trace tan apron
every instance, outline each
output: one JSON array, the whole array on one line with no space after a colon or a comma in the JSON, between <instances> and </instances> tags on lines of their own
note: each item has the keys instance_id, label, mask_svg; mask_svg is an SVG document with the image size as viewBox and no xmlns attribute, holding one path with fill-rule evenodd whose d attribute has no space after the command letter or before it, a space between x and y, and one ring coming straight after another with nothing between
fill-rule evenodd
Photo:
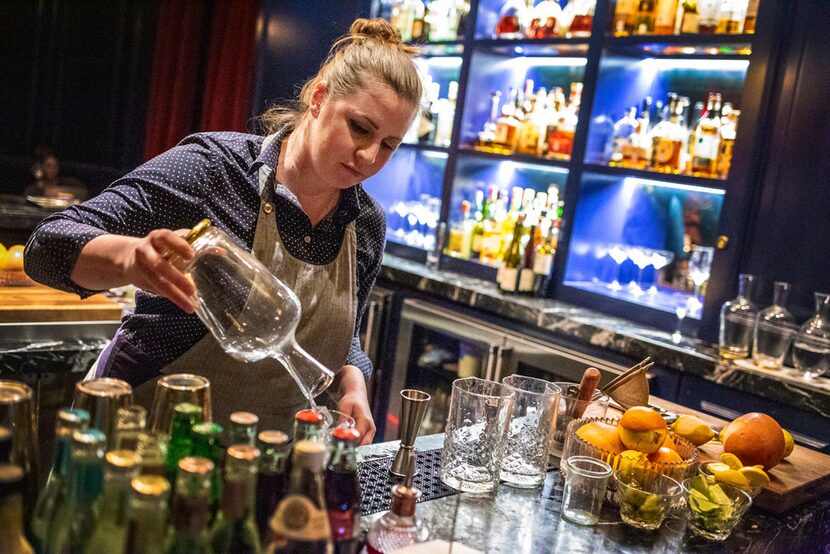
<instances>
[{"instance_id":1,"label":"tan apron","mask_svg":"<svg viewBox=\"0 0 830 554\"><path fill-rule=\"evenodd\" d=\"M253 254L296 293L301 302L301 318L296 331L297 342L310 354L335 373L346 363L354 333L356 315L356 234L354 221L347 225L338 255L331 263L323 265L310 264L293 257L284 246L276 223L273 200L275 171L271 171L262 191L260 209L252 249ZM232 412L241 410L253 412L260 417L259 429L276 429L291 433L294 413L309 406L295 382L280 363L271 358L251 363L237 360L225 353L212 334L208 332L203 338L181 356L160 370L161 374L190 373L206 376L210 381L214 421L225 426ZM135 399L149 409L157 378L135 388Z\"/></svg>"}]
</instances>

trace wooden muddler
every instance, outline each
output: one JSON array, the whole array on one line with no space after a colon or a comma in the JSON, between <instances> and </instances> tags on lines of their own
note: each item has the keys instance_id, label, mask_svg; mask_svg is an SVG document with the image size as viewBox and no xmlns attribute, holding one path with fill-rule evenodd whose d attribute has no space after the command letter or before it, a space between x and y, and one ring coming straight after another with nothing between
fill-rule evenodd
<instances>
[{"instance_id":1,"label":"wooden muddler","mask_svg":"<svg viewBox=\"0 0 830 554\"><path fill-rule=\"evenodd\" d=\"M576 401L572 405L569 416L573 418L581 418L595 392L600 381L601 375L599 370L590 366L584 372L580 382Z\"/></svg>"}]
</instances>

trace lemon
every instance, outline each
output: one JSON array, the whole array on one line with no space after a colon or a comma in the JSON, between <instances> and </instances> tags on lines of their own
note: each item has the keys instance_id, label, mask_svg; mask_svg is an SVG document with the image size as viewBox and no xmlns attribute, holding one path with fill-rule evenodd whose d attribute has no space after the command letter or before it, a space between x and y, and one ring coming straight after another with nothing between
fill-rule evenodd
<instances>
[{"instance_id":1,"label":"lemon","mask_svg":"<svg viewBox=\"0 0 830 554\"><path fill-rule=\"evenodd\" d=\"M699 446L711 440L714 436L714 432L711 427L699 418L692 415L681 415L671 426L674 433L692 442L695 446Z\"/></svg>"},{"instance_id":2,"label":"lemon","mask_svg":"<svg viewBox=\"0 0 830 554\"><path fill-rule=\"evenodd\" d=\"M23 271L24 265L23 261L24 247L23 245L14 245L0 255L0 269L4 269L10 271Z\"/></svg>"},{"instance_id":3,"label":"lemon","mask_svg":"<svg viewBox=\"0 0 830 554\"><path fill-rule=\"evenodd\" d=\"M753 466L747 466L738 470L744 477L747 481L749 488L754 489L767 487L770 483L770 479L767 473L761 469Z\"/></svg>"},{"instance_id":4,"label":"lemon","mask_svg":"<svg viewBox=\"0 0 830 554\"><path fill-rule=\"evenodd\" d=\"M785 445L784 458L788 457L792 453L794 449L794 440L791 434L786 430L782 429L783 435L784 433Z\"/></svg>"},{"instance_id":5,"label":"lemon","mask_svg":"<svg viewBox=\"0 0 830 554\"><path fill-rule=\"evenodd\" d=\"M720 455L720 461L728 466L732 469L737 470L741 469L744 465L736 455L728 452L725 452Z\"/></svg>"},{"instance_id":6,"label":"lemon","mask_svg":"<svg viewBox=\"0 0 830 554\"><path fill-rule=\"evenodd\" d=\"M5 246L1 243L0 244L0 258L5 254L7 250Z\"/></svg>"},{"instance_id":7,"label":"lemon","mask_svg":"<svg viewBox=\"0 0 830 554\"><path fill-rule=\"evenodd\" d=\"M648 460L645 454L636 450L626 450L619 454L618 469L624 470L644 467Z\"/></svg>"},{"instance_id":8,"label":"lemon","mask_svg":"<svg viewBox=\"0 0 830 554\"><path fill-rule=\"evenodd\" d=\"M717 481L732 485L741 488L749 488L749 482L746 476L738 470L730 468L727 464L718 462L708 464L708 468L714 476Z\"/></svg>"}]
</instances>

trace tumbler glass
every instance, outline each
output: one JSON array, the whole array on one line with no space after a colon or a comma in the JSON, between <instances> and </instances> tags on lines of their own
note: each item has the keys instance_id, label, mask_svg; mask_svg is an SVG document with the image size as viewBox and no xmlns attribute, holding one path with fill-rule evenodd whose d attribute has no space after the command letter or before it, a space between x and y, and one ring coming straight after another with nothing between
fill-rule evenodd
<instances>
[{"instance_id":1,"label":"tumbler glass","mask_svg":"<svg viewBox=\"0 0 830 554\"><path fill-rule=\"evenodd\" d=\"M683 493L682 486L675 480L659 473L638 468L626 468L618 470L614 475L616 486L616 498L620 508L621 519L626 523L640 529L651 530L659 528L666 517L671 507L675 506Z\"/></svg>"},{"instance_id":2,"label":"tumbler glass","mask_svg":"<svg viewBox=\"0 0 830 554\"><path fill-rule=\"evenodd\" d=\"M557 416L555 422L555 432L553 436L554 443L552 448L561 450L564 443L567 426L572 420L581 417L605 417L610 401L609 397L598 390L595 391L590 401L578 400L578 393L579 384L574 382L553 382L561 391Z\"/></svg>"},{"instance_id":3,"label":"tumbler glass","mask_svg":"<svg viewBox=\"0 0 830 554\"><path fill-rule=\"evenodd\" d=\"M563 460L563 468L565 472L565 482L560 516L568 521L582 525L594 525L599 521L600 513L608 482L612 474L612 469L608 464L600 460L586 456L572 456Z\"/></svg>"},{"instance_id":4,"label":"tumbler glass","mask_svg":"<svg viewBox=\"0 0 830 554\"><path fill-rule=\"evenodd\" d=\"M710 487L702 485L703 477L697 476L683 481L683 487L689 509L689 527L694 534L716 541L721 541L727 539L734 528L752 504L752 499L749 493L731 485L719 483L710 486L719 488L720 494L712 494L708 492Z\"/></svg>"},{"instance_id":5,"label":"tumbler glass","mask_svg":"<svg viewBox=\"0 0 830 554\"><path fill-rule=\"evenodd\" d=\"M322 435L324 443L328 446L331 446L331 435L334 430L341 427L346 428L354 428L356 424L354 418L342 412L335 410L330 410L324 407L317 409L323 417L323 421L322 425L323 431Z\"/></svg>"},{"instance_id":6,"label":"tumbler glass","mask_svg":"<svg viewBox=\"0 0 830 554\"><path fill-rule=\"evenodd\" d=\"M100 378L86 381L81 381L76 384L74 394L73 407L85 410L90 414L90 428L97 429L105 433L107 440L107 449L111 449L115 444L115 436L117 413L119 409L133 405L133 396L132 387L123 380L111 378Z\"/></svg>"},{"instance_id":7,"label":"tumbler glass","mask_svg":"<svg viewBox=\"0 0 830 554\"><path fill-rule=\"evenodd\" d=\"M506 451L502 461L500 479L509 485L519 488L531 488L539 486L544 483L552 434L556 419L561 389L552 383L536 378L518 375L511 375L502 380L513 391L516 397L508 432Z\"/></svg>"},{"instance_id":8,"label":"tumbler glass","mask_svg":"<svg viewBox=\"0 0 830 554\"><path fill-rule=\"evenodd\" d=\"M211 397L209 380L202 376L191 374L172 374L161 377L157 382L152 406L150 412L149 432L170 434L174 414L175 406L180 403L189 403L199 405L202 409L202 420L208 422L212 421Z\"/></svg>"},{"instance_id":9,"label":"tumbler glass","mask_svg":"<svg viewBox=\"0 0 830 554\"><path fill-rule=\"evenodd\" d=\"M24 506L24 521L30 521L31 514L37 497L39 484L39 458L36 415L32 390L29 386L21 382L12 380L0 380L0 428L7 428L11 434L11 453L10 461L15 464L21 466L25 473L23 486Z\"/></svg>"},{"instance_id":10,"label":"tumbler glass","mask_svg":"<svg viewBox=\"0 0 830 554\"><path fill-rule=\"evenodd\" d=\"M507 431L515 400L515 394L507 385L475 377L454 380L440 466L440 478L447 485L460 491L472 493L492 493L498 485L503 454L506 443Z\"/></svg>"}]
</instances>

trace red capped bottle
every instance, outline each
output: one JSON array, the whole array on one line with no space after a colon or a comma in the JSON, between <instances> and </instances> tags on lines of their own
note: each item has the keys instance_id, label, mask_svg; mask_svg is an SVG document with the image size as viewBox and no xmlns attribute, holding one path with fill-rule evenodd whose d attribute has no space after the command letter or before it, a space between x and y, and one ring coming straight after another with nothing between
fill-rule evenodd
<instances>
[{"instance_id":1,"label":"red capped bottle","mask_svg":"<svg viewBox=\"0 0 830 554\"><path fill-rule=\"evenodd\" d=\"M337 428L332 432L333 452L325 474L325 495L335 554L356 554L360 548L361 491L358 477L356 447L362 435L354 428Z\"/></svg>"}]
</instances>

